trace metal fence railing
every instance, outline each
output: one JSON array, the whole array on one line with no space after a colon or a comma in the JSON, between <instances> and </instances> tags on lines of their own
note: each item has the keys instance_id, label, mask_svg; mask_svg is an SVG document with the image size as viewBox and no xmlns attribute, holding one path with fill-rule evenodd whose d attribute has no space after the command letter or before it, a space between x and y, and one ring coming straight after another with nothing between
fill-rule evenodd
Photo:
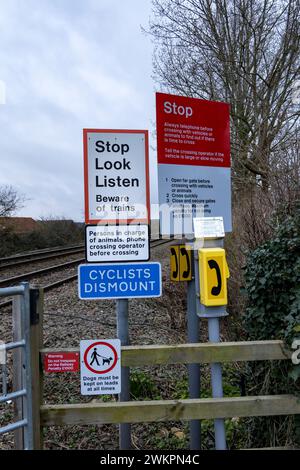
<instances>
[{"instance_id":1,"label":"metal fence railing","mask_svg":"<svg viewBox=\"0 0 300 470\"><path fill-rule=\"evenodd\" d=\"M21 428L23 431L22 439L24 443L24 449L29 450L33 449L33 420L32 397L32 377L31 364L30 341L30 294L29 283L25 282L19 286L0 289L0 297L14 296L19 296L19 303L18 314L16 320L18 323L19 338L15 341L7 343L3 342L0 346L1 357L0 366L2 370L2 395L0 395L0 404L4 404L11 401L21 400L21 404L22 416L16 421L6 425L0 428L0 434L8 433ZM18 371L20 374L20 386L18 390L14 390L8 393L7 376L7 365L6 361L7 351L20 349L20 361L18 365Z\"/></svg>"}]
</instances>

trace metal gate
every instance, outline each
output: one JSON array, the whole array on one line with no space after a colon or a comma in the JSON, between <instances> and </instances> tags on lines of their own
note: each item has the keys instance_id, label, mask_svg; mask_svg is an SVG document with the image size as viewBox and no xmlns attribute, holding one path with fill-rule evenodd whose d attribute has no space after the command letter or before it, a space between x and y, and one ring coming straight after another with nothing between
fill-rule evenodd
<instances>
[{"instance_id":1,"label":"metal gate","mask_svg":"<svg viewBox=\"0 0 300 470\"><path fill-rule=\"evenodd\" d=\"M30 347L30 294L29 283L25 282L19 286L0 289L0 297L9 296L19 296L19 306L16 320L18 323L19 336L18 340L13 342L0 344L0 366L2 370L2 395L0 395L0 405L13 400L21 402L21 415L18 420L0 428L0 434L11 432L19 429L23 430L22 439L24 443L24 449L29 450L33 449L33 421L32 398L32 377ZM8 393L7 378L7 370L6 353L10 350L20 350L20 361L18 365L20 377L20 385L19 389Z\"/></svg>"}]
</instances>

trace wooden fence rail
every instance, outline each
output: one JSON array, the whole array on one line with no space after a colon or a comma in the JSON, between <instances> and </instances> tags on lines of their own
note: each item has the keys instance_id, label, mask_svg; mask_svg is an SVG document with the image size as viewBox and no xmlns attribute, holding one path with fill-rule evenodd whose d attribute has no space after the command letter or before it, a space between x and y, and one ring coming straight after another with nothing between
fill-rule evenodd
<instances>
[{"instance_id":1,"label":"wooden fence rail","mask_svg":"<svg viewBox=\"0 0 300 470\"><path fill-rule=\"evenodd\" d=\"M175 420L208 419L238 417L283 415L300 414L300 399L291 395L275 395L273 396L258 396L200 399L173 400L137 401L130 402L112 403L97 402L80 404L42 405L40 409L42 426L80 424L137 423ZM208 343L169 345L126 346L122 347L122 366L133 367L151 365L228 362L275 360L286 360L291 358L291 352L286 349L283 341L273 341L231 342L223 343ZM42 361L46 353L71 352L79 352L79 348L48 349L44 348L40 350Z\"/></svg>"},{"instance_id":2,"label":"wooden fence rail","mask_svg":"<svg viewBox=\"0 0 300 470\"><path fill-rule=\"evenodd\" d=\"M111 403L95 403L55 405L41 405L41 421L43 426L60 425L126 423L133 423L188 420L195 419L207 419L239 417L284 415L300 414L300 399L291 395L276 395L272 396L263 396L243 397L200 399L172 400L142 401Z\"/></svg>"},{"instance_id":3,"label":"wooden fence rail","mask_svg":"<svg viewBox=\"0 0 300 470\"><path fill-rule=\"evenodd\" d=\"M164 400L121 402L98 402L94 400L90 403L64 404L45 404L43 398L43 387L44 375L43 366L45 353L79 352L79 348L43 348L43 292L41 288L37 310L39 314L39 322L32 327L32 360L34 375L33 389L35 409L35 449L43 448L42 428L48 426L127 423L159 422L173 420L209 419L239 417L283 415L300 414L300 399L292 395L256 396L177 400ZM136 367L175 364L243 362L248 361L287 360L291 359L291 351L287 350L282 341L265 341L210 343L171 345L122 346L121 364L126 367Z\"/></svg>"},{"instance_id":4,"label":"wooden fence rail","mask_svg":"<svg viewBox=\"0 0 300 470\"><path fill-rule=\"evenodd\" d=\"M290 351L286 349L283 342L278 340L271 341L228 342L224 343L199 343L195 344L163 345L127 346L122 346L122 366L133 367L152 365L175 364L206 363L221 362L219 363L230 362L260 361L267 360L283 360L290 359L291 355ZM79 352L79 348L44 349L41 349L42 358L47 353L70 352Z\"/></svg>"}]
</instances>

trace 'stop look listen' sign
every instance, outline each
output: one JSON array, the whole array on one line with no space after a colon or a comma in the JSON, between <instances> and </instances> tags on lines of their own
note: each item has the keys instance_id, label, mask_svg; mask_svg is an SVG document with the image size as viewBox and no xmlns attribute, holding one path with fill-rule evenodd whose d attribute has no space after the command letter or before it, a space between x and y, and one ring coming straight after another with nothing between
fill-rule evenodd
<instances>
[{"instance_id":1,"label":"'stop look listen' sign","mask_svg":"<svg viewBox=\"0 0 300 470\"><path fill-rule=\"evenodd\" d=\"M84 139L84 166L85 188L85 222L91 224L95 223L112 224L120 223L125 224L134 222L148 224L150 216L150 209L148 147L148 130L110 130L84 129L83 133Z\"/></svg>"}]
</instances>

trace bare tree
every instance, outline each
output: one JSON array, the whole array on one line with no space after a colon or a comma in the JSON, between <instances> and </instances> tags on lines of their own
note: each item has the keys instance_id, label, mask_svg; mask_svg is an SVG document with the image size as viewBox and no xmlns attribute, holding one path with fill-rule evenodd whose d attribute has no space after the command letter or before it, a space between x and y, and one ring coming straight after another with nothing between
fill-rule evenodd
<instances>
[{"instance_id":1,"label":"bare tree","mask_svg":"<svg viewBox=\"0 0 300 470\"><path fill-rule=\"evenodd\" d=\"M17 210L21 209L24 205L25 199L23 195L19 193L16 189L9 185L5 185L0 187L0 217L7 217L13 215Z\"/></svg>"},{"instance_id":2,"label":"bare tree","mask_svg":"<svg viewBox=\"0 0 300 470\"><path fill-rule=\"evenodd\" d=\"M233 174L235 187L241 189L245 187L247 181L253 182L260 181L263 188L268 189L270 181L270 173L274 155L278 155L278 150L285 142L290 141L291 132L297 127L300 115L299 109L293 102L294 89L300 77L300 0L152 0L154 16L149 28L157 48L154 57L155 78L166 91L207 99L225 101L231 103L231 126Z\"/></svg>"}]
</instances>

